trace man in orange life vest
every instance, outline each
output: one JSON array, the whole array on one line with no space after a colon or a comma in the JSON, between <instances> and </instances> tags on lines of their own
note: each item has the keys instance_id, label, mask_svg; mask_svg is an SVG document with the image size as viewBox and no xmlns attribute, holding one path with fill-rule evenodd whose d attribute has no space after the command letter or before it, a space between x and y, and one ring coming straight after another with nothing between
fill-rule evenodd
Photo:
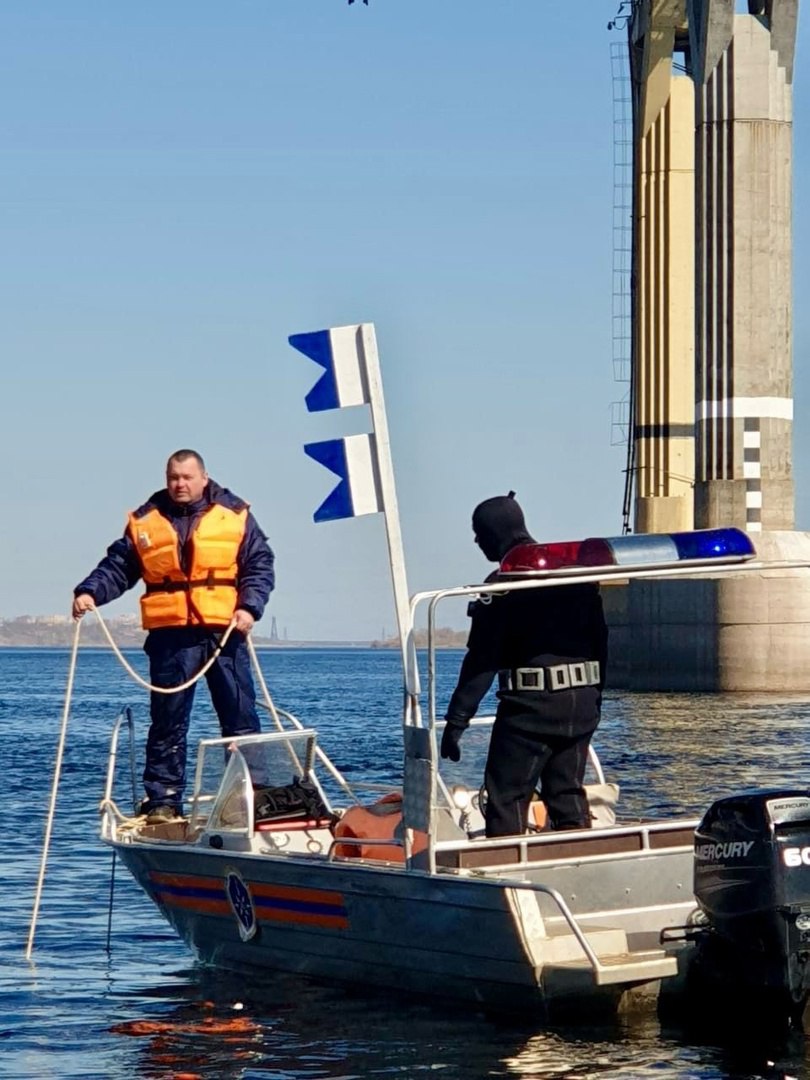
<instances>
[{"instance_id":1,"label":"man in orange life vest","mask_svg":"<svg viewBox=\"0 0 810 1080\"><path fill-rule=\"evenodd\" d=\"M74 589L73 617L79 619L89 610L116 599L142 579L147 587L140 601L152 685L164 687L179 686L197 673L211 656L232 619L236 623L221 654L205 675L223 736L251 734L260 730L246 636L261 617L274 585L274 554L246 502L208 478L202 457L195 451L182 448L171 455L166 466L166 488L156 492L130 516L123 536L114 542L96 568ZM141 808L151 823L180 817L185 783L187 736L194 693L193 687L176 694L152 693L144 775L146 799Z\"/></svg>"}]
</instances>

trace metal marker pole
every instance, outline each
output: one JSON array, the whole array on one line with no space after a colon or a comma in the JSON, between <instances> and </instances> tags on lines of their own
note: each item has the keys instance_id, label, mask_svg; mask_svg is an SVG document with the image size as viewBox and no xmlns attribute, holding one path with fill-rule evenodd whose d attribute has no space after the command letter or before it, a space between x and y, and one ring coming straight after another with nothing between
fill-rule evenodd
<instances>
[{"instance_id":1,"label":"metal marker pole","mask_svg":"<svg viewBox=\"0 0 810 1080\"><path fill-rule=\"evenodd\" d=\"M360 325L361 342L361 357L367 381L368 397L371 413L382 508L385 523L396 614L405 678L406 690L413 700L420 691L419 678L413 639L413 630L397 499L376 337L373 323L364 323Z\"/></svg>"},{"instance_id":2,"label":"metal marker pole","mask_svg":"<svg viewBox=\"0 0 810 1080\"><path fill-rule=\"evenodd\" d=\"M405 729L422 727L419 699L420 685L411 611L395 484L376 338L373 324L364 324L360 326L362 347L361 356L367 381L368 397L372 419L375 458L379 474L380 496L385 523L396 614L405 680ZM414 837L414 826L408 823L409 814L406 801L403 814L404 834L404 854L407 867L412 867ZM431 834L431 820L432 792L429 796L427 832ZM406 749L405 773L407 798L408 753Z\"/></svg>"}]
</instances>

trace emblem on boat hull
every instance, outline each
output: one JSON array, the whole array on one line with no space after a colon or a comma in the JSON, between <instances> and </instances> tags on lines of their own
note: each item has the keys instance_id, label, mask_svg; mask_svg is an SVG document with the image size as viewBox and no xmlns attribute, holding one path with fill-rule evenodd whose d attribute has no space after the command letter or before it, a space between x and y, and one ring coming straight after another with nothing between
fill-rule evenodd
<instances>
[{"instance_id":1,"label":"emblem on boat hull","mask_svg":"<svg viewBox=\"0 0 810 1080\"><path fill-rule=\"evenodd\" d=\"M226 892L232 909L236 918L240 936L243 941L248 941L255 935L257 927L254 908L251 896L247 886L237 871L229 871L226 880Z\"/></svg>"}]
</instances>

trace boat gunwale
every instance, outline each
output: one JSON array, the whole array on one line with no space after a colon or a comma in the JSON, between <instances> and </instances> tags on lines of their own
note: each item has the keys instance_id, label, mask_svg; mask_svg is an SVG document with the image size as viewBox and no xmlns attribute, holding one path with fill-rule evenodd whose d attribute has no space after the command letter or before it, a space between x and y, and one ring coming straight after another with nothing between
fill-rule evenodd
<instances>
[{"instance_id":1,"label":"boat gunwale","mask_svg":"<svg viewBox=\"0 0 810 1080\"><path fill-rule=\"evenodd\" d=\"M436 873L446 876L473 871L476 877L497 877L496 872L544 865L551 867L626 861L638 858L693 851L693 836L700 819L685 818L669 821L650 821L609 826L595 830L571 830L568 834L550 833L491 839L439 841L436 846L437 860ZM152 836L144 836L138 832L129 832L107 841L116 847L146 850L173 848L202 855L290 862L299 859L311 867L314 863L333 865L342 869L362 867L430 874L426 868L390 860L334 855L332 848L321 853L296 850L241 850L205 847L200 842L205 836L204 830L192 839ZM517 851L519 857L496 861L500 850L507 856ZM616 847L616 841L631 842L638 839L636 846ZM666 843L670 834L677 834L680 842ZM688 841L683 837L687 830L691 836ZM654 843L655 836L665 842Z\"/></svg>"}]
</instances>

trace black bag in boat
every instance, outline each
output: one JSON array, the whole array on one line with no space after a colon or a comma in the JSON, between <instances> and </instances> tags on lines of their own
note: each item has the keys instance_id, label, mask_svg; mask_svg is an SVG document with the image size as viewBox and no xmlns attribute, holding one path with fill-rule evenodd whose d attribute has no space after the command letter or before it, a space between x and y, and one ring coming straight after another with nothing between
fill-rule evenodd
<instances>
[{"instance_id":1,"label":"black bag in boat","mask_svg":"<svg viewBox=\"0 0 810 1080\"><path fill-rule=\"evenodd\" d=\"M295 778L290 785L261 787L254 789L254 815L256 822L269 821L281 819L318 819L331 816L314 784L310 780Z\"/></svg>"}]
</instances>

